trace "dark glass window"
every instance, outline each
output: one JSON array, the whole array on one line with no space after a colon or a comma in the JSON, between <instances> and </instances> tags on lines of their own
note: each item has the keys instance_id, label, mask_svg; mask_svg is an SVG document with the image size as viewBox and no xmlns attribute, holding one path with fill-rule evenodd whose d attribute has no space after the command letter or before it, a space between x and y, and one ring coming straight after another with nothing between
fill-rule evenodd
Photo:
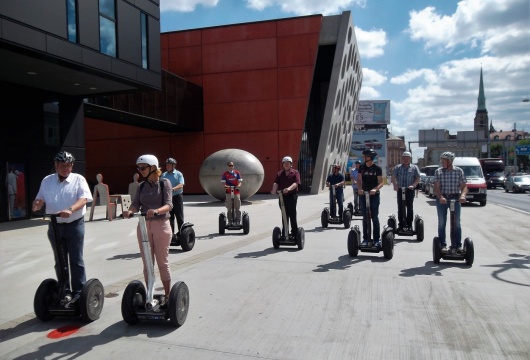
<instances>
[{"instance_id":1,"label":"dark glass window","mask_svg":"<svg viewBox=\"0 0 530 360\"><path fill-rule=\"evenodd\" d=\"M68 41L72 42L77 43L77 7L76 0L66 0L67 10L67 31Z\"/></svg>"},{"instance_id":2,"label":"dark glass window","mask_svg":"<svg viewBox=\"0 0 530 360\"><path fill-rule=\"evenodd\" d=\"M48 103L43 103L43 114L44 136L44 144L47 146L60 146L60 135L59 112L59 104L56 102L52 102Z\"/></svg>"},{"instance_id":3,"label":"dark glass window","mask_svg":"<svg viewBox=\"0 0 530 360\"><path fill-rule=\"evenodd\" d=\"M116 44L116 27L115 18L116 20L115 11L114 0L99 0L100 28L100 51L105 54L110 56L117 57Z\"/></svg>"},{"instance_id":4,"label":"dark glass window","mask_svg":"<svg viewBox=\"0 0 530 360\"><path fill-rule=\"evenodd\" d=\"M149 68L148 67L148 41L147 20L147 16L145 13L141 13L141 45L142 67L145 69Z\"/></svg>"}]
</instances>

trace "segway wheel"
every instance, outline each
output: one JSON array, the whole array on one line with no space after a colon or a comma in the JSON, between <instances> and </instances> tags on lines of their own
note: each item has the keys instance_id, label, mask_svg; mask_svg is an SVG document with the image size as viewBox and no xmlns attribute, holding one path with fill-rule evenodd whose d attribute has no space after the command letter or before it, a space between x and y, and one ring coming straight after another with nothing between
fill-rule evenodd
<instances>
[{"instance_id":1,"label":"segway wheel","mask_svg":"<svg viewBox=\"0 0 530 360\"><path fill-rule=\"evenodd\" d=\"M192 226L186 226L188 227L184 227L181 231L180 238L180 243L183 251L188 251L192 250L195 244L195 234L194 230Z\"/></svg>"},{"instance_id":2,"label":"segway wheel","mask_svg":"<svg viewBox=\"0 0 530 360\"><path fill-rule=\"evenodd\" d=\"M134 280L128 284L125 290L122 298L121 309L123 320L127 323L131 325L138 323L139 319L137 315L137 308L145 303L146 297L146 291L144 285L139 280Z\"/></svg>"},{"instance_id":3,"label":"segway wheel","mask_svg":"<svg viewBox=\"0 0 530 360\"><path fill-rule=\"evenodd\" d=\"M296 241L298 249L301 250L304 248L305 244L305 232L303 228L301 227L300 226L297 230L297 232Z\"/></svg>"},{"instance_id":4,"label":"segway wheel","mask_svg":"<svg viewBox=\"0 0 530 360\"><path fill-rule=\"evenodd\" d=\"M394 235L390 228L389 230L384 231L382 235L382 240L383 254L385 259L389 260L393 258L394 248Z\"/></svg>"},{"instance_id":5,"label":"segway wheel","mask_svg":"<svg viewBox=\"0 0 530 360\"><path fill-rule=\"evenodd\" d=\"M218 224L219 228L218 227L219 233L221 235L225 234L226 218L225 214L224 213L220 213L222 214L219 214Z\"/></svg>"},{"instance_id":6,"label":"segway wheel","mask_svg":"<svg viewBox=\"0 0 530 360\"><path fill-rule=\"evenodd\" d=\"M37 318L42 321L48 321L52 319L53 315L49 312L48 308L52 305L58 302L58 282L54 279L45 279L39 286L36 292L34 299L34 311Z\"/></svg>"},{"instance_id":7,"label":"segway wheel","mask_svg":"<svg viewBox=\"0 0 530 360\"><path fill-rule=\"evenodd\" d=\"M465 259L466 265L472 266L472 265L474 261L474 248L473 241L469 238L465 238L464 243Z\"/></svg>"},{"instance_id":8,"label":"segway wheel","mask_svg":"<svg viewBox=\"0 0 530 360\"><path fill-rule=\"evenodd\" d=\"M388 217L387 223L388 227L392 228L395 231L397 231L397 227L396 220L394 215L392 215Z\"/></svg>"},{"instance_id":9,"label":"segway wheel","mask_svg":"<svg viewBox=\"0 0 530 360\"><path fill-rule=\"evenodd\" d=\"M433 240L433 247L432 251L433 255L433 261L435 264L439 264L441 257L441 248L438 237L434 237Z\"/></svg>"},{"instance_id":10,"label":"segway wheel","mask_svg":"<svg viewBox=\"0 0 530 360\"><path fill-rule=\"evenodd\" d=\"M321 224L323 228L327 228L329 223L328 218L329 220L329 212L327 208L326 208L322 211L321 216Z\"/></svg>"},{"instance_id":11,"label":"segway wheel","mask_svg":"<svg viewBox=\"0 0 530 360\"><path fill-rule=\"evenodd\" d=\"M280 245L281 230L279 227L275 227L273 231L272 237L272 241L274 249L279 249Z\"/></svg>"},{"instance_id":12,"label":"segway wheel","mask_svg":"<svg viewBox=\"0 0 530 360\"><path fill-rule=\"evenodd\" d=\"M179 281L172 286L169 297L168 310L169 308L169 320L172 325L178 328L183 325L186 320L188 312L189 306L189 290L187 286L184 282Z\"/></svg>"},{"instance_id":13,"label":"segway wheel","mask_svg":"<svg viewBox=\"0 0 530 360\"><path fill-rule=\"evenodd\" d=\"M353 216L354 212L353 205L351 202L347 204L347 208L350 212L350 215Z\"/></svg>"},{"instance_id":14,"label":"segway wheel","mask_svg":"<svg viewBox=\"0 0 530 360\"><path fill-rule=\"evenodd\" d=\"M103 308L104 302L104 288L101 282L97 279L89 279L85 284L81 292L80 301L80 311L82 319L89 322L95 321L99 318Z\"/></svg>"},{"instance_id":15,"label":"segway wheel","mask_svg":"<svg viewBox=\"0 0 530 360\"><path fill-rule=\"evenodd\" d=\"M342 217L344 228L346 229L350 228L351 224L352 215L349 209L343 211L343 215Z\"/></svg>"},{"instance_id":16,"label":"segway wheel","mask_svg":"<svg viewBox=\"0 0 530 360\"><path fill-rule=\"evenodd\" d=\"M418 242L422 242L424 239L424 223L423 219L419 218L416 219L415 227L417 239Z\"/></svg>"},{"instance_id":17,"label":"segway wheel","mask_svg":"<svg viewBox=\"0 0 530 360\"><path fill-rule=\"evenodd\" d=\"M359 249L359 237L360 233L354 229L351 229L348 235L348 242L347 247L348 245L348 252L350 256L351 257L355 257L358 255Z\"/></svg>"},{"instance_id":18,"label":"segway wheel","mask_svg":"<svg viewBox=\"0 0 530 360\"><path fill-rule=\"evenodd\" d=\"M250 215L246 214L242 216L243 233L248 235L250 228L250 221L249 216Z\"/></svg>"}]
</instances>

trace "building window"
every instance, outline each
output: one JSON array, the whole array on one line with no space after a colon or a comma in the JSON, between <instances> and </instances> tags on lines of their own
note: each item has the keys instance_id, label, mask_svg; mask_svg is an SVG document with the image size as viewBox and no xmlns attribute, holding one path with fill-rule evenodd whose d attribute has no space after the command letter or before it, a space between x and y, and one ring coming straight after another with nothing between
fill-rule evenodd
<instances>
[{"instance_id":1,"label":"building window","mask_svg":"<svg viewBox=\"0 0 530 360\"><path fill-rule=\"evenodd\" d=\"M142 62L142 66L144 69L148 69L148 40L147 19L147 15L144 13L140 13L141 19L141 50Z\"/></svg>"},{"instance_id":2,"label":"building window","mask_svg":"<svg viewBox=\"0 0 530 360\"><path fill-rule=\"evenodd\" d=\"M60 136L59 113L58 102L52 102L50 103L44 103L43 106L44 137L44 144L47 146L60 146Z\"/></svg>"},{"instance_id":3,"label":"building window","mask_svg":"<svg viewBox=\"0 0 530 360\"><path fill-rule=\"evenodd\" d=\"M116 24L115 7L114 0L99 0L100 38L100 51L104 54L111 56L116 57Z\"/></svg>"},{"instance_id":4,"label":"building window","mask_svg":"<svg viewBox=\"0 0 530 360\"><path fill-rule=\"evenodd\" d=\"M76 43L78 42L77 37L77 7L76 0L66 0L67 14L67 33L68 41Z\"/></svg>"}]
</instances>

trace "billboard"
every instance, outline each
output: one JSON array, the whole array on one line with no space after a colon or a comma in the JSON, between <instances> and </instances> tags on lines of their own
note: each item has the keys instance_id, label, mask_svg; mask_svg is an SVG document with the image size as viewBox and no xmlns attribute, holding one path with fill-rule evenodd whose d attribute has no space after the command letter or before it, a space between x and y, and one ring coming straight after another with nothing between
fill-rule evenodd
<instances>
[{"instance_id":1,"label":"billboard","mask_svg":"<svg viewBox=\"0 0 530 360\"><path fill-rule=\"evenodd\" d=\"M357 113L355 123L356 127L363 125L386 125L390 124L390 100L370 100L368 101L359 101Z\"/></svg>"},{"instance_id":2,"label":"billboard","mask_svg":"<svg viewBox=\"0 0 530 360\"><path fill-rule=\"evenodd\" d=\"M385 175L386 171L386 132L381 130L369 130L367 131L362 131L354 132L351 145L347 167L348 171L353 165L354 161L358 160L363 161L362 152L367 149L372 149L376 152L377 156L374 162L381 166Z\"/></svg>"}]
</instances>

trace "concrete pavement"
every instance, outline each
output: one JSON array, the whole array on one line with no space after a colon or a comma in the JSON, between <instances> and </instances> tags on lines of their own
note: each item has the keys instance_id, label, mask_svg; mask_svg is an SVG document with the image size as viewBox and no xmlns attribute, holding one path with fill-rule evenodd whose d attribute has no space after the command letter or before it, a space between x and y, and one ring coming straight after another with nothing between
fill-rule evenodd
<instances>
[{"instance_id":1,"label":"concrete pavement","mask_svg":"<svg viewBox=\"0 0 530 360\"><path fill-rule=\"evenodd\" d=\"M88 278L98 278L105 287L106 298L101 318L89 324L64 318L42 323L34 318L32 297L41 281L54 276L52 253L45 235L46 223L38 219L0 225L0 277L3 290L0 296L0 359L52 359L56 358L103 359L134 357L200 359L418 359L433 358L528 359L530 355L530 235L529 214L490 204L482 208L473 204L463 207L463 237L471 237L475 244L475 262L471 268L460 262L443 261L436 266L432 261L432 239L436 234L437 223L434 202L421 193L415 201L415 209L425 220L425 241L420 243L409 238L396 238L394 258L388 261L380 254L361 253L354 259L347 254L347 230L336 224L324 230L320 224L320 212L328 204L328 194L299 196L298 219L306 232L306 248L300 251L293 247L272 248L272 228L282 225L277 198L271 195L256 195L242 206L250 215L250 234L231 231L219 236L217 218L224 205L208 196L185 196L185 218L195 224L196 247L188 253L172 247L170 258L173 281L186 281L190 291L190 306L186 324L177 330L167 324L142 322L131 327L122 320L120 308L122 292L131 280L143 278L135 230L137 219L86 222L85 259ZM386 185L382 191L380 221L383 226L389 214L396 213L396 194ZM59 338L49 338L68 325L76 326L70 335ZM352 201L352 188L346 188L346 200ZM95 211L102 218L102 207ZM361 224L360 217L351 224Z\"/></svg>"}]
</instances>

